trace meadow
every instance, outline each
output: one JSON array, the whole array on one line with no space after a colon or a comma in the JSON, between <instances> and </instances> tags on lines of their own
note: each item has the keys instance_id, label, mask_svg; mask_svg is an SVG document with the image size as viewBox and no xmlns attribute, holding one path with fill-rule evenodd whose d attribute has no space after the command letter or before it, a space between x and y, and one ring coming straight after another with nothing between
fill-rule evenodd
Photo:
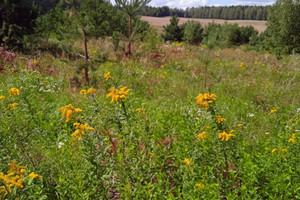
<instances>
[{"instance_id":1,"label":"meadow","mask_svg":"<svg viewBox=\"0 0 300 200\"><path fill-rule=\"evenodd\" d=\"M192 46L182 43L158 44L158 54L147 50L152 44L136 42L133 47L134 53L130 58L113 52L110 41L104 40L90 40L88 44L91 58L96 60L104 52L108 59L104 62L93 62L89 84L84 82L84 73L75 69L81 58L69 58L64 55L54 56L48 53L35 53L30 55L18 54L13 60L1 62L0 91L0 199L158 199L300 199L299 135L300 125L300 90L299 55L287 56L280 60L269 54L253 52L245 46L220 50L211 50L204 46ZM83 43L77 42L78 47L83 48Z\"/></svg>"}]
</instances>

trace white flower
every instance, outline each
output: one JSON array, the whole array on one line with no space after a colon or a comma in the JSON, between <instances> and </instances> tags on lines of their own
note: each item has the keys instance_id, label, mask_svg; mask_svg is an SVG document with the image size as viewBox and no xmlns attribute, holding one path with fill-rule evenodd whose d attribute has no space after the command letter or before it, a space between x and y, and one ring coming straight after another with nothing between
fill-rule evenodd
<instances>
[{"instance_id":1,"label":"white flower","mask_svg":"<svg viewBox=\"0 0 300 200\"><path fill-rule=\"evenodd\" d=\"M63 142L59 142L58 145L59 150L64 144Z\"/></svg>"},{"instance_id":2,"label":"white flower","mask_svg":"<svg viewBox=\"0 0 300 200\"><path fill-rule=\"evenodd\" d=\"M271 133L269 132L264 133L267 135Z\"/></svg>"},{"instance_id":3,"label":"white flower","mask_svg":"<svg viewBox=\"0 0 300 200\"><path fill-rule=\"evenodd\" d=\"M247 116L250 117L254 117L254 114L252 113L248 113Z\"/></svg>"}]
</instances>

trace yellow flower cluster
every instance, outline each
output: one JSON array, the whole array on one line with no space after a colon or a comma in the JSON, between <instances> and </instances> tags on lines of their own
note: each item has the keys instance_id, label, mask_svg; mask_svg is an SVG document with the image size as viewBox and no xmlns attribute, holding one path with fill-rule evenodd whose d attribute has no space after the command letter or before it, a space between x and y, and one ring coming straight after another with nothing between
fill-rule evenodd
<instances>
[{"instance_id":1,"label":"yellow flower cluster","mask_svg":"<svg viewBox=\"0 0 300 200\"><path fill-rule=\"evenodd\" d=\"M82 112L82 109L76 108L71 105L73 104L69 104L69 105L59 108L59 111L62 111L62 118L66 118L66 122L68 122L73 118L71 117L75 114L74 113L78 112Z\"/></svg>"},{"instance_id":2,"label":"yellow flower cluster","mask_svg":"<svg viewBox=\"0 0 300 200\"><path fill-rule=\"evenodd\" d=\"M137 108L135 111L139 113L146 114L144 109L142 108Z\"/></svg>"},{"instance_id":3,"label":"yellow flower cluster","mask_svg":"<svg viewBox=\"0 0 300 200\"><path fill-rule=\"evenodd\" d=\"M232 132L231 130L229 134L224 131L225 132L219 133L218 138L222 140L223 141L227 141L231 138L229 137L235 137L235 135L231 133L235 132L234 131L233 129Z\"/></svg>"},{"instance_id":4,"label":"yellow flower cluster","mask_svg":"<svg viewBox=\"0 0 300 200\"><path fill-rule=\"evenodd\" d=\"M107 82L109 79L115 80L114 79L114 77L110 75L112 74L109 72L108 72L104 74L104 77Z\"/></svg>"},{"instance_id":5,"label":"yellow flower cluster","mask_svg":"<svg viewBox=\"0 0 300 200\"><path fill-rule=\"evenodd\" d=\"M90 127L89 128L87 123L84 124L78 123L77 122L73 124L75 126L76 130L72 133L72 137L75 139L78 139L80 141L82 137L85 133L86 130L95 130L94 128Z\"/></svg>"},{"instance_id":6,"label":"yellow flower cluster","mask_svg":"<svg viewBox=\"0 0 300 200\"><path fill-rule=\"evenodd\" d=\"M194 185L196 186L194 187L203 188L204 188L204 184L199 183Z\"/></svg>"},{"instance_id":7,"label":"yellow flower cluster","mask_svg":"<svg viewBox=\"0 0 300 200\"><path fill-rule=\"evenodd\" d=\"M15 96L21 95L20 94L20 90L17 88L11 88L9 91L10 97Z\"/></svg>"},{"instance_id":8,"label":"yellow flower cluster","mask_svg":"<svg viewBox=\"0 0 300 200\"><path fill-rule=\"evenodd\" d=\"M220 124L221 122L226 121L226 119L221 117L222 116L217 116L216 121L216 122Z\"/></svg>"},{"instance_id":9,"label":"yellow flower cluster","mask_svg":"<svg viewBox=\"0 0 300 200\"><path fill-rule=\"evenodd\" d=\"M16 107L20 105L17 103L13 103L8 105L9 106L11 110L15 110Z\"/></svg>"},{"instance_id":10,"label":"yellow flower cluster","mask_svg":"<svg viewBox=\"0 0 300 200\"><path fill-rule=\"evenodd\" d=\"M165 78L167 74L167 72L165 71L158 76L161 78Z\"/></svg>"},{"instance_id":11,"label":"yellow flower cluster","mask_svg":"<svg viewBox=\"0 0 300 200\"><path fill-rule=\"evenodd\" d=\"M88 94L95 94L96 93L96 89L92 88L90 88L87 90L84 89L80 91L80 95L83 95L85 98L87 95Z\"/></svg>"},{"instance_id":12,"label":"yellow flower cluster","mask_svg":"<svg viewBox=\"0 0 300 200\"><path fill-rule=\"evenodd\" d=\"M197 105L199 105L204 108L206 108L206 110L210 107L210 103L211 104L216 100L216 96L215 94L203 93L205 94L200 94L196 97L197 103Z\"/></svg>"},{"instance_id":13,"label":"yellow flower cluster","mask_svg":"<svg viewBox=\"0 0 300 200\"><path fill-rule=\"evenodd\" d=\"M291 135L293 136L287 141L290 143L296 143L296 134Z\"/></svg>"},{"instance_id":14,"label":"yellow flower cluster","mask_svg":"<svg viewBox=\"0 0 300 200\"><path fill-rule=\"evenodd\" d=\"M12 187L24 188L23 181L24 175L27 171L25 166L20 166L13 160L8 164L9 168L9 169L6 174L2 172L0 172L0 181L2 181L5 185L0 187L0 200L3 196L4 198L7 194L12 192ZM31 173L31 174L27 176L30 178L41 178L43 177L33 173ZM8 191L7 189L8 187Z\"/></svg>"},{"instance_id":15,"label":"yellow flower cluster","mask_svg":"<svg viewBox=\"0 0 300 200\"><path fill-rule=\"evenodd\" d=\"M240 65L241 70L245 70L245 66L244 62L241 62Z\"/></svg>"},{"instance_id":16,"label":"yellow flower cluster","mask_svg":"<svg viewBox=\"0 0 300 200\"><path fill-rule=\"evenodd\" d=\"M4 100L5 98L5 96L0 96L0 100Z\"/></svg>"},{"instance_id":17,"label":"yellow flower cluster","mask_svg":"<svg viewBox=\"0 0 300 200\"><path fill-rule=\"evenodd\" d=\"M284 149L278 149L274 148L272 151L272 153L275 153L277 151L278 156L282 156L286 157L289 155L284 153L287 152L287 149L283 148Z\"/></svg>"},{"instance_id":18,"label":"yellow flower cluster","mask_svg":"<svg viewBox=\"0 0 300 200\"><path fill-rule=\"evenodd\" d=\"M41 176L37 174L36 174L33 172L32 172L27 176L30 178L35 179L39 179L44 177L42 176Z\"/></svg>"},{"instance_id":19,"label":"yellow flower cluster","mask_svg":"<svg viewBox=\"0 0 300 200\"><path fill-rule=\"evenodd\" d=\"M192 161L188 158L186 158L182 161L188 166L189 166L193 164L193 162L190 162Z\"/></svg>"},{"instance_id":20,"label":"yellow flower cluster","mask_svg":"<svg viewBox=\"0 0 300 200\"><path fill-rule=\"evenodd\" d=\"M271 114L276 113L277 112L277 108L276 110L275 108L271 110L270 113Z\"/></svg>"},{"instance_id":21,"label":"yellow flower cluster","mask_svg":"<svg viewBox=\"0 0 300 200\"><path fill-rule=\"evenodd\" d=\"M111 88L107 91L111 92L107 94L106 97L107 98L111 97L112 98L111 103L113 103L119 101L120 99L124 99L127 98L127 97L129 94L130 89L127 89L127 87L121 87L121 89L119 90L115 88Z\"/></svg>"},{"instance_id":22,"label":"yellow flower cluster","mask_svg":"<svg viewBox=\"0 0 300 200\"><path fill-rule=\"evenodd\" d=\"M198 140L200 140L204 141L206 137L207 132L206 131L202 131L204 132L199 133L197 137Z\"/></svg>"}]
</instances>

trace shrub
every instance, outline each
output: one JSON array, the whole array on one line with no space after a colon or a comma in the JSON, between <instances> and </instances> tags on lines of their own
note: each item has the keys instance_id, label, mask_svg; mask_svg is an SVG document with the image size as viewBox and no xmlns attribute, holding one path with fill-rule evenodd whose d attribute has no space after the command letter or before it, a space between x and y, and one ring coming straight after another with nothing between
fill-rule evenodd
<instances>
[{"instance_id":1,"label":"shrub","mask_svg":"<svg viewBox=\"0 0 300 200\"><path fill-rule=\"evenodd\" d=\"M268 33L265 42L266 47L276 54L279 55L279 54L300 53L300 37L299 33L300 27L300 0L295 1L289 0L277 0L273 6L269 7L268 13L268 25L267 29Z\"/></svg>"},{"instance_id":2,"label":"shrub","mask_svg":"<svg viewBox=\"0 0 300 200\"><path fill-rule=\"evenodd\" d=\"M209 24L205 30L204 33L204 43L209 46L208 42L213 43L217 46L222 48L226 48L230 47L234 45L246 44L250 42L250 38L253 37L253 40L257 35L258 37L258 32L251 26L244 27L240 27L236 24L227 24L221 25L213 24Z\"/></svg>"},{"instance_id":3,"label":"shrub","mask_svg":"<svg viewBox=\"0 0 300 200\"><path fill-rule=\"evenodd\" d=\"M161 41L161 37L157 34L157 32L154 28L150 28L150 29L147 33L144 39L144 43L143 47L146 52L151 53L156 52L158 51L158 47Z\"/></svg>"},{"instance_id":4,"label":"shrub","mask_svg":"<svg viewBox=\"0 0 300 200\"><path fill-rule=\"evenodd\" d=\"M170 24L166 26L164 26L164 34L161 36L163 37L165 41L172 41L170 42L177 41L182 41L183 35L183 27L178 25L179 20L176 15L174 17L173 15L171 19L170 20Z\"/></svg>"},{"instance_id":5,"label":"shrub","mask_svg":"<svg viewBox=\"0 0 300 200\"><path fill-rule=\"evenodd\" d=\"M184 26L184 40L190 44L194 45L198 44L202 41L203 37L203 29L200 23L199 22L189 21Z\"/></svg>"},{"instance_id":6,"label":"shrub","mask_svg":"<svg viewBox=\"0 0 300 200\"><path fill-rule=\"evenodd\" d=\"M250 38L254 38L258 37L258 31L253 28L255 27L251 26L245 26L247 27L242 27L238 28L240 29L240 34L239 43L242 44L246 44L250 42Z\"/></svg>"},{"instance_id":7,"label":"shrub","mask_svg":"<svg viewBox=\"0 0 300 200\"><path fill-rule=\"evenodd\" d=\"M35 21L38 15L37 10L31 3L30 1L26 0L17 0L13 1L1 1L0 12L0 45L6 47L4 48L11 49L22 48L22 42L24 36L33 33L33 29Z\"/></svg>"}]
</instances>

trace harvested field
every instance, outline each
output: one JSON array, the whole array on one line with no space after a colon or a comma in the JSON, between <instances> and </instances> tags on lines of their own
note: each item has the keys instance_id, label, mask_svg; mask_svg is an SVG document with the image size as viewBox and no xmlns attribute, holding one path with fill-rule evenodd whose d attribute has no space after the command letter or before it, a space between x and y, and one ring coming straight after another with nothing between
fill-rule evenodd
<instances>
[{"instance_id":1,"label":"harvested field","mask_svg":"<svg viewBox=\"0 0 300 200\"><path fill-rule=\"evenodd\" d=\"M266 29L267 25L265 24L268 22L264 21L246 20L229 20L211 19L207 19L187 18L178 18L180 19L179 24L182 24L188 21L196 21L200 22L203 26L205 26L209 23L213 23L212 22L219 24L223 24L226 22L230 24L234 24L236 23L240 26L246 26L250 25L252 26L260 32L262 32ZM151 26L157 29L161 33L163 30L163 26L169 24L170 18L172 17L160 17L162 18L157 17L153 17L143 16L142 19L143 20L147 21Z\"/></svg>"}]
</instances>

